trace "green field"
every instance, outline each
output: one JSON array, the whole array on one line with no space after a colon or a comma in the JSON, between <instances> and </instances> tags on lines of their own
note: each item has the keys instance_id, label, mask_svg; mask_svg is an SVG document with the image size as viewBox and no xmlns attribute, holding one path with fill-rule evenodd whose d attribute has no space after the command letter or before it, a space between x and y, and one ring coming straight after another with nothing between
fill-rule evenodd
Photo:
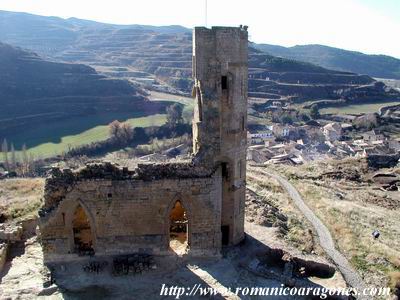
<instances>
[{"instance_id":1,"label":"green field","mask_svg":"<svg viewBox=\"0 0 400 300\"><path fill-rule=\"evenodd\" d=\"M166 114L159 114L144 116L142 112L111 112L84 116L78 116L64 120L57 121L50 124L43 124L26 129L16 134L11 134L5 137L10 145L14 144L18 160L21 156L21 149L24 144L27 146L28 152L36 158L47 158L67 152L69 149L92 143L93 142L105 140L109 137L109 131L108 124L115 120L122 122L127 122L134 127L138 127L160 126L166 123ZM180 103L184 105L184 115L190 117L193 111L193 99L185 97L162 93L152 93L150 97L152 101L168 101ZM0 161L4 158L0 155Z\"/></svg>"},{"instance_id":2,"label":"green field","mask_svg":"<svg viewBox=\"0 0 400 300\"><path fill-rule=\"evenodd\" d=\"M25 142L29 152L36 158L45 158L61 154L71 148L87 144L98 141L106 140L109 136L109 131L108 124L114 120L118 120L122 122L127 122L134 127L138 126L142 127L157 126L163 125L166 121L166 115L159 114L144 117L136 116L131 113L111 113L84 117L74 118L49 126L44 125L27 130L22 133L8 138L9 142L15 144L18 151ZM88 128L89 125L89 129L81 130L78 128ZM17 151L17 158L21 154Z\"/></svg>"},{"instance_id":3,"label":"green field","mask_svg":"<svg viewBox=\"0 0 400 300\"><path fill-rule=\"evenodd\" d=\"M363 104L351 105L340 107L332 107L328 108L320 109L320 113L323 114L352 114L369 113L378 112L380 108L387 106L395 105L399 105L400 103L400 102L386 102L384 103L379 103Z\"/></svg>"}]
</instances>

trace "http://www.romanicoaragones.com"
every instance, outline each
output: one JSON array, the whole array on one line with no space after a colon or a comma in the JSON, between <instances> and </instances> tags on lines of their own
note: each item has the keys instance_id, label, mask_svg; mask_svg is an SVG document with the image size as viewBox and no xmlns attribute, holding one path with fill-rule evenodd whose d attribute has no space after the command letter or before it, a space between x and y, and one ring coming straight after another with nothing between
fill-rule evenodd
<instances>
[{"instance_id":1,"label":"http://www.romanicoaragones.com","mask_svg":"<svg viewBox=\"0 0 400 300\"><path fill-rule=\"evenodd\" d=\"M170 297L174 299L181 299L186 297L201 296L215 296L219 295L224 296L264 296L268 297L281 296L285 296L289 297L293 296L311 296L318 297L321 299L326 299L330 296L336 295L339 296L368 296L372 297L379 296L390 296L390 288L373 288L375 287L366 288L360 291L354 288L336 288L310 287L288 287L282 284L280 287L264 287L260 286L254 287L228 287L214 288L207 285L197 284L185 287L184 286L170 285L162 284L160 291L160 296Z\"/></svg>"}]
</instances>

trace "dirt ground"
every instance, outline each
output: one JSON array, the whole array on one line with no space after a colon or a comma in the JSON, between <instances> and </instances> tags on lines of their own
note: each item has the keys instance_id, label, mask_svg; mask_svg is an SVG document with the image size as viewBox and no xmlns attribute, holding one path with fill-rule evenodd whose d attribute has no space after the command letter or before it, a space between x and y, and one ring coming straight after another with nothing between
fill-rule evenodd
<instances>
[{"instance_id":1,"label":"dirt ground","mask_svg":"<svg viewBox=\"0 0 400 300\"><path fill-rule=\"evenodd\" d=\"M240 246L224 251L222 257L203 259L174 255L168 257L156 258L156 269L149 270L139 275L113 276L109 265L100 274L84 272L82 268L85 263L79 261L55 266L53 272L57 284L47 289L43 289L44 273L41 248L35 237L27 241L23 253L17 253L13 259L7 263L5 273L1 275L0 294L1 299L129 299L159 299L174 298L171 296L159 295L163 287L179 286L188 289L198 286L202 289L211 287L223 292L224 297L216 295L210 298L217 299L239 299L235 293L227 292L226 288L236 289L242 287L281 287L281 281L258 276L249 269L250 264L254 264L254 258L265 250L273 248L283 248L292 253L301 255L299 251L292 248L278 237L277 229L246 223L247 239ZM327 286L343 287L345 284L340 274L336 273L332 279L309 278L302 280L303 284L315 284ZM246 296L240 295L240 299L257 299L263 296ZM204 298L199 291L195 296L191 296L190 299ZM316 256L309 256L309 259L322 260ZM303 297L295 297L292 299L306 299ZM283 296L275 299L287 299Z\"/></svg>"}]
</instances>

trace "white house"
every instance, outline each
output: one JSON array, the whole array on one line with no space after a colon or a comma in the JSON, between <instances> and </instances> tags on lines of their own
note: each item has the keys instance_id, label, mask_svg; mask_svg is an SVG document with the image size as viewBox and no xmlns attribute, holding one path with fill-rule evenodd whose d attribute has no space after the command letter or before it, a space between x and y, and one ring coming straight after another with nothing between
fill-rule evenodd
<instances>
[{"instance_id":1,"label":"white house","mask_svg":"<svg viewBox=\"0 0 400 300\"><path fill-rule=\"evenodd\" d=\"M342 135L342 128L340 124L338 123L330 123L326 125L325 125L322 130L326 140L329 141L336 141L340 139Z\"/></svg>"}]
</instances>

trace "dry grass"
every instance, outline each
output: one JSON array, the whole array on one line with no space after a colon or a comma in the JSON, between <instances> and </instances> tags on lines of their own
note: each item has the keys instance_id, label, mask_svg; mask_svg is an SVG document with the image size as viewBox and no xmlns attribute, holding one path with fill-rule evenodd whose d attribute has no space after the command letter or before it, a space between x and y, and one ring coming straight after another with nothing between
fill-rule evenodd
<instances>
[{"instance_id":1,"label":"dry grass","mask_svg":"<svg viewBox=\"0 0 400 300\"><path fill-rule=\"evenodd\" d=\"M400 272L398 271L394 271L396 272L391 272L389 273L390 281L390 285L391 289L396 289L394 288L400 289Z\"/></svg>"},{"instance_id":2,"label":"dry grass","mask_svg":"<svg viewBox=\"0 0 400 300\"><path fill-rule=\"evenodd\" d=\"M350 182L344 179L340 180L328 178L318 180L304 179L308 176L315 176L329 170L353 168L363 172L363 168L355 159L342 162L330 161L315 163L299 167L279 166L279 171L289 177L291 181L302 195L304 199L317 215L328 227L340 250L360 273L364 278L366 282L375 286L387 286L395 280L400 272L400 209L389 209L383 204L389 200L396 201L398 192L387 192L375 191L368 182ZM380 230L381 236L376 241L372 237L372 232L376 229ZM367 177L365 173L361 173L362 177Z\"/></svg>"},{"instance_id":3,"label":"dry grass","mask_svg":"<svg viewBox=\"0 0 400 300\"><path fill-rule=\"evenodd\" d=\"M8 220L13 219L19 219L31 216L36 215L38 209L41 205L41 200L44 184L44 179L39 178L31 179L9 179L0 181L0 210L2 213Z\"/></svg>"},{"instance_id":4,"label":"dry grass","mask_svg":"<svg viewBox=\"0 0 400 300\"><path fill-rule=\"evenodd\" d=\"M248 184L257 190L259 194L264 196L288 218L287 227L282 230L280 230L285 241L290 245L305 253L316 253L322 256L323 252L322 249L315 242L315 234L311 225L305 218L301 212L293 205L290 198L278 181L263 174L253 168L249 167L247 179Z\"/></svg>"}]
</instances>

